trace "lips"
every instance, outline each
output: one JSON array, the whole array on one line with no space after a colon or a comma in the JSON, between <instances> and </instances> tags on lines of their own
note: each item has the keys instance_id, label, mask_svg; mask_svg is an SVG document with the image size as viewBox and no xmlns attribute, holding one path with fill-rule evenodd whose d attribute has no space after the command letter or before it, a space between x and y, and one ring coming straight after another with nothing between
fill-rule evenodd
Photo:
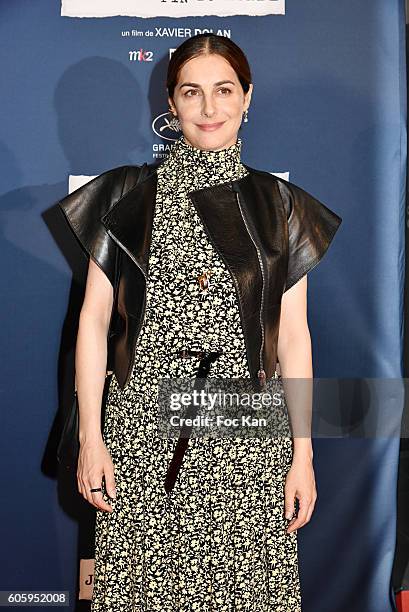
<instances>
[{"instance_id":1,"label":"lips","mask_svg":"<svg viewBox=\"0 0 409 612\"><path fill-rule=\"evenodd\" d=\"M197 124L197 125L201 130L206 131L213 131L221 127L224 123L225 122L218 122L220 123L206 124Z\"/></svg>"}]
</instances>

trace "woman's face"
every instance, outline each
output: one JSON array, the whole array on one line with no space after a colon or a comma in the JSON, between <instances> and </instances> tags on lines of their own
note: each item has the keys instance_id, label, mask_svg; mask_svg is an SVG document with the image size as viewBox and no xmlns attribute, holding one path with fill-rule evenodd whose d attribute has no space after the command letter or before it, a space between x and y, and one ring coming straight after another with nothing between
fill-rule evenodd
<instances>
[{"instance_id":1,"label":"woman's face","mask_svg":"<svg viewBox=\"0 0 409 612\"><path fill-rule=\"evenodd\" d=\"M178 118L184 136L188 143L197 148L208 150L219 150L233 145L237 140L239 128L242 122L243 113L249 106L253 87L251 83L249 91L245 94L234 70L227 60L217 54L198 56L190 60L182 67L174 93L173 100L168 98L169 105Z\"/></svg>"}]
</instances>

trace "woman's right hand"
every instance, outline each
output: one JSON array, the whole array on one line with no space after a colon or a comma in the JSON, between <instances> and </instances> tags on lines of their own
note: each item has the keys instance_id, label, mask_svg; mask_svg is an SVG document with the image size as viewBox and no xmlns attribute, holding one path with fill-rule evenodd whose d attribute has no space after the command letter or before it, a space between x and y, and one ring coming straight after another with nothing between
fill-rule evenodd
<instances>
[{"instance_id":1,"label":"woman's right hand","mask_svg":"<svg viewBox=\"0 0 409 612\"><path fill-rule=\"evenodd\" d=\"M77 471L78 490L88 502L97 508L105 511L112 512L113 510L112 506L104 501L102 491L95 492L91 492L91 488L99 488L103 486L102 478L105 477L105 483L106 491L110 498L116 499L115 481L114 474L114 467L111 456L106 447L102 437L85 441L80 444Z\"/></svg>"}]
</instances>

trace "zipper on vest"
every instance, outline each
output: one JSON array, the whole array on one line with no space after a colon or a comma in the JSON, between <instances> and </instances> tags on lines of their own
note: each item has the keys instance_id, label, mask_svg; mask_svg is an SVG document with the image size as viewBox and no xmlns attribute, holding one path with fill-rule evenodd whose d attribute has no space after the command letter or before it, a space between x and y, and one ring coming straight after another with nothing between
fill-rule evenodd
<instances>
[{"instance_id":1,"label":"zipper on vest","mask_svg":"<svg viewBox=\"0 0 409 612\"><path fill-rule=\"evenodd\" d=\"M259 316L262 338L259 354L259 369L257 374L260 386L264 388L266 384L266 374L263 361L263 353L265 338L263 315L264 301L264 293L265 279L263 266L259 247L254 239L244 214L243 214L238 191L235 190L236 198L240 213L250 237L256 249L262 276L262 290L260 310Z\"/></svg>"}]
</instances>

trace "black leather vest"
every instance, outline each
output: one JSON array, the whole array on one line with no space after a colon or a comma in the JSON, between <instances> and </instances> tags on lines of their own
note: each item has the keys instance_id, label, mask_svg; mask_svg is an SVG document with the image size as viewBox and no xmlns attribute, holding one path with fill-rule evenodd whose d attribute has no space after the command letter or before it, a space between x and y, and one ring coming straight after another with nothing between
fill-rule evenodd
<instances>
[{"instance_id":1,"label":"black leather vest","mask_svg":"<svg viewBox=\"0 0 409 612\"><path fill-rule=\"evenodd\" d=\"M326 251L342 219L318 200L298 186L267 172L254 169L244 164L250 174L240 179L190 192L190 197L211 242L225 263L232 277L237 295L250 375L257 389L275 374L277 360L277 348L282 294L318 263ZM147 177L137 183L140 166L124 166L107 171L75 191L58 203L85 252L95 260L114 286L116 265L120 272L115 295L108 360L122 389L127 385L132 371L136 342L144 320L147 280L149 272L149 252L157 186L157 166L144 164Z\"/></svg>"}]
</instances>

